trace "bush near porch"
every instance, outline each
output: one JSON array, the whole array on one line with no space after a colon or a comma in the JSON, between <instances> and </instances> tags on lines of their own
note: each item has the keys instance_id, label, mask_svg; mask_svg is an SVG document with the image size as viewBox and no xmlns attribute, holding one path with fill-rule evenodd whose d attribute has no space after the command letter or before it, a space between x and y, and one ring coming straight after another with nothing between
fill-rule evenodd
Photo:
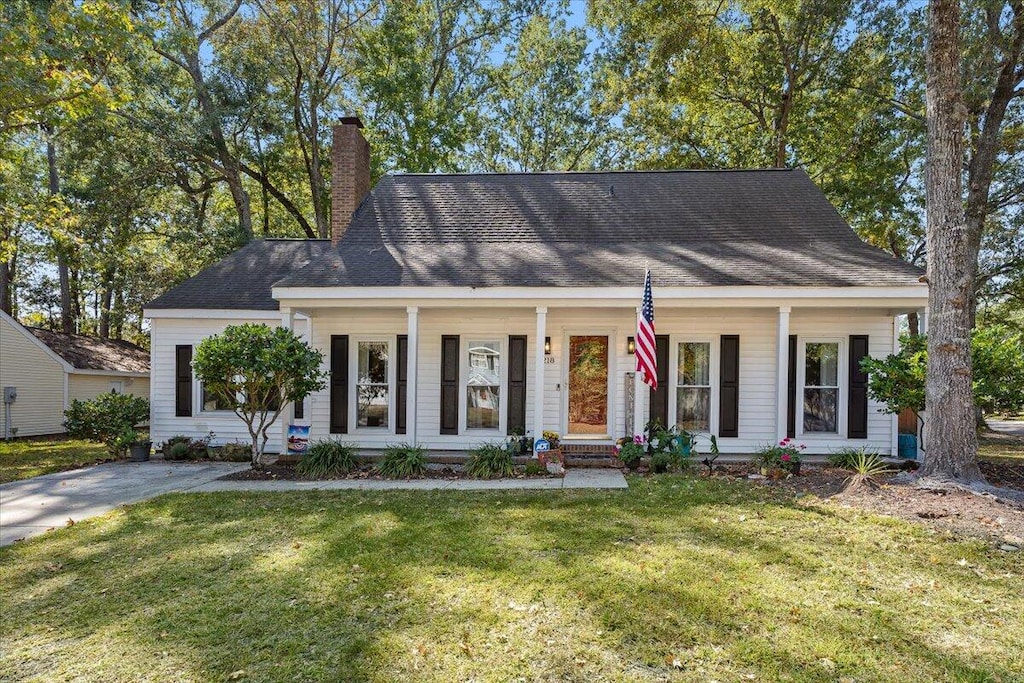
<instances>
[{"instance_id":1,"label":"bush near porch","mask_svg":"<svg viewBox=\"0 0 1024 683\"><path fill-rule=\"evenodd\" d=\"M666 476L632 479L630 490L618 492L343 492L176 494L123 509L0 551L1 668L11 680L207 681L354 680L774 681L1017 681L1024 668L1024 585L1020 554L1002 553L986 542L951 540L924 527L834 505L804 505L780 489L737 481Z\"/></svg>"}]
</instances>

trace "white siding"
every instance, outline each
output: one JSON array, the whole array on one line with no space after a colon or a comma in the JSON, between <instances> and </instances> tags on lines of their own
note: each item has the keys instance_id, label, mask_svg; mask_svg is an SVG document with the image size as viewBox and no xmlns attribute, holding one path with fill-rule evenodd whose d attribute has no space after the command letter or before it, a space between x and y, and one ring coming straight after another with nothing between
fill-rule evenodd
<instances>
[{"instance_id":1,"label":"white siding","mask_svg":"<svg viewBox=\"0 0 1024 683\"><path fill-rule=\"evenodd\" d=\"M250 439L245 424L231 412L203 412L198 382L193 382L192 393L193 416L189 417L175 417L175 345L196 345L206 337L221 332L226 326L246 322L260 322L275 326L280 324L281 317L272 311L267 318L248 320L209 319L205 318L183 319L154 318L151 322L151 373L150 392L151 410L150 431L152 440L158 444L179 433L199 438L213 431L215 444L237 441L248 443ZM267 452L278 452L281 447L281 431L276 425L271 428Z\"/></svg>"},{"instance_id":2,"label":"white siding","mask_svg":"<svg viewBox=\"0 0 1024 683\"><path fill-rule=\"evenodd\" d=\"M13 386L17 387L17 400L11 405L11 427L16 428L18 437L63 433L64 388L64 368L60 363L26 336L23 331L16 328L4 317L0 315L0 387ZM6 432L6 419L1 402L0 405L0 439Z\"/></svg>"},{"instance_id":3,"label":"white siding","mask_svg":"<svg viewBox=\"0 0 1024 683\"><path fill-rule=\"evenodd\" d=\"M111 392L111 382L119 382L124 393L142 397L148 400L150 396L150 383L149 378L131 377L112 375L100 375L71 373L68 380L69 396L69 402L76 400L90 400L103 393Z\"/></svg>"},{"instance_id":4,"label":"white siding","mask_svg":"<svg viewBox=\"0 0 1024 683\"><path fill-rule=\"evenodd\" d=\"M656 319L657 333L670 335L672 346L686 339L710 341L717 348L719 335L735 334L740 336L740 379L739 437L719 439L723 452L749 453L776 440L776 311L772 309L673 309L659 306ZM485 441L503 439L501 432L469 431L456 435L439 434L440 345L442 335L459 335L464 345L468 338L500 340L507 351L507 335L527 335L527 430L533 432L536 315L532 308L421 309L419 313L419 352L417 418L417 443L432 449L465 449ZM612 374L611 428L613 437L625 435L625 374L633 371L634 359L626 353L626 338L634 334L635 317L631 309L548 309L546 335L551 337L551 363L545 363L544 427L565 434L565 341L570 334L609 335L610 349L609 369ZM193 344L236 320L153 320L152 390L154 439L158 441L178 433L201 435L214 430L218 442L247 439L244 425L234 417L200 412L198 393L194 394L194 418L174 418L174 345ZM871 355L884 356L892 351L892 317L885 311L793 309L789 332L804 337L834 337L846 339L852 334L869 334ZM355 354L359 337L391 340L408 331L405 309L317 310L312 321L312 343L325 353L324 369L328 370L330 338L334 334L351 336L350 354ZM844 445L869 445L886 454L890 451L892 419L869 404L869 440L814 436L800 437L810 453L825 453ZM350 433L335 436L371 449L409 440L409 436L394 433L394 411L391 428L355 428L350 400ZM305 423L310 424L312 439L329 437L329 390L325 389L307 398ZM268 451L280 449L280 429L275 427ZM502 411L507 397L507 382L502 389ZM296 321L296 331L305 331L305 321ZM278 324L280 318L270 317L262 322ZM642 407L646 414L646 390ZM712 376L717 381L717 366Z\"/></svg>"}]
</instances>

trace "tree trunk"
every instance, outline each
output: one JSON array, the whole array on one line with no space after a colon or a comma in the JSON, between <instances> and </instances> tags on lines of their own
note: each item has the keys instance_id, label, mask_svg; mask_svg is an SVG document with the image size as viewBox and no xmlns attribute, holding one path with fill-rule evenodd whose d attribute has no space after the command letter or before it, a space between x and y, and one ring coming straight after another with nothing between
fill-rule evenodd
<instances>
[{"instance_id":1,"label":"tree trunk","mask_svg":"<svg viewBox=\"0 0 1024 683\"><path fill-rule=\"evenodd\" d=\"M68 259L63 245L55 239L54 244L57 255L60 293L61 321L61 328L66 333L75 333L75 319L72 299ZM46 147L48 171L48 190L51 197L60 195L59 177L57 165L55 144L53 140L53 131L48 127L44 129L46 136Z\"/></svg>"},{"instance_id":2,"label":"tree trunk","mask_svg":"<svg viewBox=\"0 0 1024 683\"><path fill-rule=\"evenodd\" d=\"M923 478L964 483L984 481L977 463L977 445L970 347L971 329L971 301L978 254L969 234L963 206L962 179L966 109L963 103L959 38L960 11L959 0L930 0L927 57L927 130L926 201L928 252L929 304L928 355L926 398L930 418L925 425L925 441L928 445L921 473Z\"/></svg>"},{"instance_id":3,"label":"tree trunk","mask_svg":"<svg viewBox=\"0 0 1024 683\"><path fill-rule=\"evenodd\" d=\"M0 262L0 310L14 317L14 284L16 257L16 251L10 259Z\"/></svg>"},{"instance_id":4,"label":"tree trunk","mask_svg":"<svg viewBox=\"0 0 1024 683\"><path fill-rule=\"evenodd\" d=\"M920 334L920 321L919 316L917 312L910 312L908 315L908 319L909 333L915 336Z\"/></svg>"},{"instance_id":5,"label":"tree trunk","mask_svg":"<svg viewBox=\"0 0 1024 683\"><path fill-rule=\"evenodd\" d=\"M111 314L114 284L114 267L109 267L104 271L101 285L102 289L102 294L100 303L98 335L102 338L110 338L111 334Z\"/></svg>"}]
</instances>

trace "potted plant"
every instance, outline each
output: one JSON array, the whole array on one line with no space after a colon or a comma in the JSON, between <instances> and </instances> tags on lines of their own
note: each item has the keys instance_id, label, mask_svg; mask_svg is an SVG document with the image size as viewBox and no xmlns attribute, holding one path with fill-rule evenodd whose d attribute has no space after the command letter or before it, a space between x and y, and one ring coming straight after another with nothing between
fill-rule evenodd
<instances>
[{"instance_id":1,"label":"potted plant","mask_svg":"<svg viewBox=\"0 0 1024 683\"><path fill-rule=\"evenodd\" d=\"M761 473L770 477L774 471L786 474L799 475L802 458L800 452L807 447L802 444L797 445L795 441L787 437L775 445L763 447L758 453Z\"/></svg>"},{"instance_id":2,"label":"potted plant","mask_svg":"<svg viewBox=\"0 0 1024 683\"><path fill-rule=\"evenodd\" d=\"M152 447L152 441L144 438L140 433L130 428L123 431L117 438L118 445L123 453L126 449L130 456L130 460L134 462L141 462L149 460Z\"/></svg>"},{"instance_id":3,"label":"potted plant","mask_svg":"<svg viewBox=\"0 0 1024 683\"><path fill-rule=\"evenodd\" d=\"M560 445L560 436L557 432L546 430L543 433L543 437L549 444L549 450L545 451L538 451L537 454L540 465L553 473L561 473L564 469L564 457Z\"/></svg>"},{"instance_id":4,"label":"potted plant","mask_svg":"<svg viewBox=\"0 0 1024 683\"><path fill-rule=\"evenodd\" d=\"M643 455L647 447L645 436L638 434L631 439L626 438L616 445L616 455L630 471L635 471L639 466Z\"/></svg>"}]
</instances>

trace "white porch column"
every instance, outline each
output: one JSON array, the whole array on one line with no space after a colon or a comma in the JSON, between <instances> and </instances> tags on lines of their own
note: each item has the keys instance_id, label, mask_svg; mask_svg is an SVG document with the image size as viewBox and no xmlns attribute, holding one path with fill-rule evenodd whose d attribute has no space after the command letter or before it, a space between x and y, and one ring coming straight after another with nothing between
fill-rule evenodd
<instances>
[{"instance_id":1,"label":"white porch column","mask_svg":"<svg viewBox=\"0 0 1024 683\"><path fill-rule=\"evenodd\" d=\"M281 443L279 453L282 455L287 455L288 434L288 426L291 421L291 417L294 405L286 405L279 416L280 423ZM281 327L290 330L294 330L294 324L295 318L293 308L281 306L280 310L281 318Z\"/></svg>"},{"instance_id":2,"label":"white porch column","mask_svg":"<svg viewBox=\"0 0 1024 683\"><path fill-rule=\"evenodd\" d=\"M413 445L417 444L417 422L416 418L417 398L418 354L418 307L410 306L407 310L407 341L408 347L407 352L406 385L407 389L406 406L406 436L409 443Z\"/></svg>"},{"instance_id":3,"label":"white porch column","mask_svg":"<svg viewBox=\"0 0 1024 683\"><path fill-rule=\"evenodd\" d=\"M539 439L543 438L544 419L545 351L546 321L547 307L536 307L536 314L535 370L533 396L534 402L533 425L534 438Z\"/></svg>"},{"instance_id":4,"label":"white porch column","mask_svg":"<svg viewBox=\"0 0 1024 683\"><path fill-rule=\"evenodd\" d=\"M789 327L791 307L787 306L780 306L778 310L777 331L777 392L776 441L780 441L786 438L787 434L789 370L788 366L789 354Z\"/></svg>"},{"instance_id":5,"label":"white porch column","mask_svg":"<svg viewBox=\"0 0 1024 683\"><path fill-rule=\"evenodd\" d=\"M635 350L633 358L634 362L634 384L633 382L634 397L633 434L628 436L632 436L643 433L645 422L646 407L644 401L644 397L645 393L644 388L648 386L641 379L639 374L636 370L635 362L636 358ZM638 330L638 322L641 316L642 308L637 306L636 311L636 323L632 334L636 335ZM635 337L635 341L639 341L638 337Z\"/></svg>"},{"instance_id":6,"label":"white porch column","mask_svg":"<svg viewBox=\"0 0 1024 683\"><path fill-rule=\"evenodd\" d=\"M923 308L918 311L919 321L919 333L923 335L928 333L928 308Z\"/></svg>"}]
</instances>

